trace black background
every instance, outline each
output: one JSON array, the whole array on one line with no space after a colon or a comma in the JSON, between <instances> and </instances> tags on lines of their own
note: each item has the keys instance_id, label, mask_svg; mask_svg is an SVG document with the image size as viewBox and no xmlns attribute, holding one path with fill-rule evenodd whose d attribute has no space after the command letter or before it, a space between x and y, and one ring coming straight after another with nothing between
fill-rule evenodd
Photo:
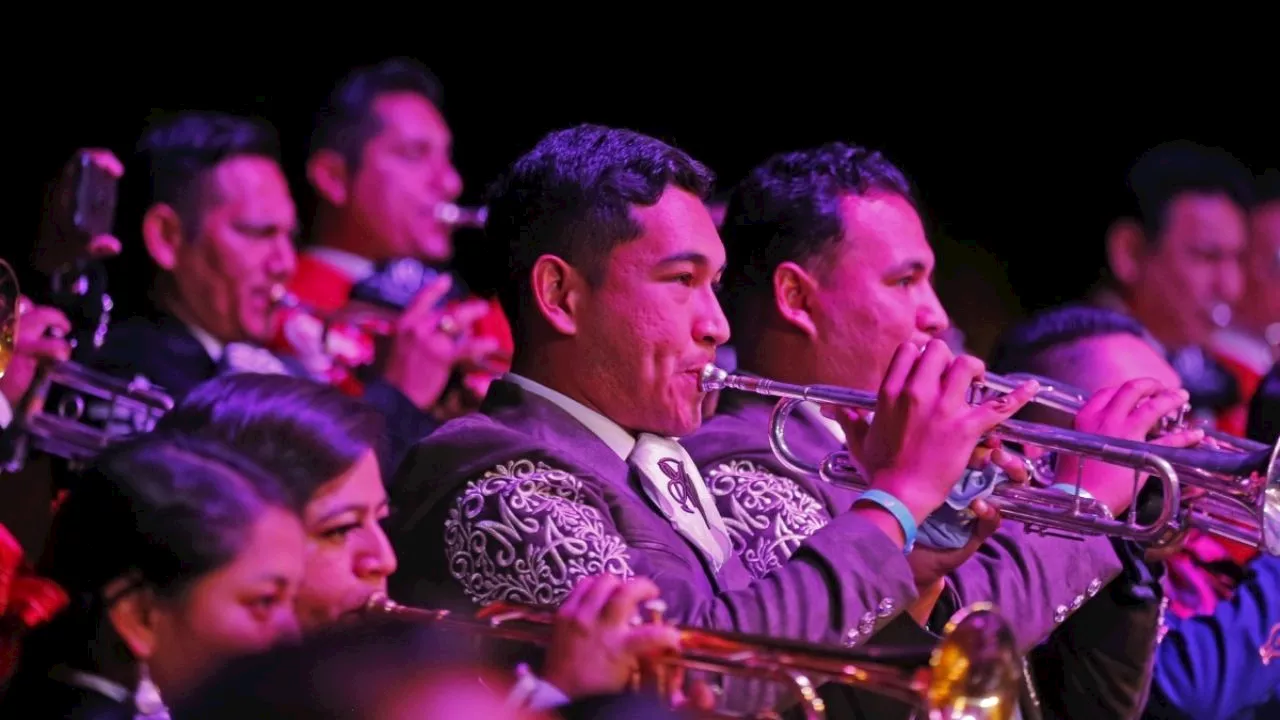
<instances>
[{"instance_id":1,"label":"black background","mask_svg":"<svg viewBox=\"0 0 1280 720\"><path fill-rule=\"evenodd\" d=\"M273 47L272 36L247 34L211 41L169 35L163 51L144 43L122 42L105 54L84 43L64 55L65 66L38 57L10 61L10 97L18 98L12 213L19 231L2 253L19 265L39 219L39 188L76 146L105 146L126 157L148 115L160 110L217 109L263 115L281 131L296 191L305 204L305 187L298 175L314 109L346 68L394 54L415 54L437 72L445 87L445 111L455 135L455 161L467 185L465 200L476 201L484 185L547 130L585 121L631 127L673 142L706 162L729 184L770 153L841 139L881 148L920 188L939 261L938 286L949 311L979 352L1008 317L1074 297L1091 284L1100 261L1100 239L1122 188L1124 169L1143 150L1165 140L1186 138L1227 148L1256 170L1280 165L1276 114L1262 101L1274 95L1274 75L1176 67L1153 57L1103 61L1032 60L1012 51L961 63L951 49L902 47L886 58L847 57L835 62L804 53L763 53L768 46L744 41L732 49L667 51L619 39L626 52L544 52L537 42L511 47L490 39L508 55L481 52L482 42L422 53L423 42L384 43L376 52L349 49L340 34L312 36L306 48ZM471 240L459 238L463 259ZM732 52L751 55L735 63ZM127 228L116 232L129 243Z\"/></svg>"}]
</instances>

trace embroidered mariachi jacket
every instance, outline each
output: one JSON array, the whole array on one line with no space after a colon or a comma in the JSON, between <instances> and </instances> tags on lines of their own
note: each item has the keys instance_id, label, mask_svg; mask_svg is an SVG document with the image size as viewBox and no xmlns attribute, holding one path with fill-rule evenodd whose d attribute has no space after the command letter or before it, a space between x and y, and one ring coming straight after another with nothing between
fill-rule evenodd
<instances>
[{"instance_id":1,"label":"embroidered mariachi jacket","mask_svg":"<svg viewBox=\"0 0 1280 720\"><path fill-rule=\"evenodd\" d=\"M1097 676L1105 666L1114 685L1109 707L1121 717L1131 717L1143 705L1150 682L1158 628L1158 603L1117 605L1107 586L1126 567L1108 539L1100 538L1080 542L1026 534L1019 524L1007 523L978 553L948 576L939 607L956 609L975 602L990 601L1010 619L1020 648L1028 653L1065 622L1067 626L1049 644L1054 669ZM682 441L708 482L729 530L735 551L757 575L769 573L787 558L799 542L850 507L857 494L804 476L793 477L776 459L767 441L773 400L743 393L723 391L716 414L697 432ZM787 427L787 444L798 456L816 461L841 447L829 431L801 413L793 413ZM1056 697L1063 680L1047 681L1046 714L1085 698ZM1122 640L1111 641L1117 622L1133 624ZM1089 623L1072 621L1072 614L1083 607L1089 608ZM892 626L916 623L906 614ZM890 642L882 631L872 641L877 644ZM855 634L846 644L858 644L868 638ZM1105 652L1097 652L1099 643L1106 643Z\"/></svg>"},{"instance_id":2,"label":"embroidered mariachi jacket","mask_svg":"<svg viewBox=\"0 0 1280 720\"><path fill-rule=\"evenodd\" d=\"M711 487L735 544L757 577L776 568L804 538L850 508L855 495L809 478L794 478L777 462L767 442L772 401L730 391L722 394L717 414L683 442ZM957 607L986 600L1018 620L1014 627L1021 649L1031 649L1121 571L1121 563L1105 537L1081 542L1025 534L1020 525L1008 523L976 555L947 577L947 594ZM788 445L802 457L818 459L841 447L828 431L797 412L788 423Z\"/></svg>"},{"instance_id":3,"label":"embroidered mariachi jacket","mask_svg":"<svg viewBox=\"0 0 1280 720\"><path fill-rule=\"evenodd\" d=\"M717 574L647 499L626 463L597 436L556 405L503 380L493 383L480 413L452 420L415 448L391 485L398 510L388 527L401 564L389 583L391 594L401 602L457 608L498 601L545 605L559 604L581 577L608 572L626 578L641 576L655 580L668 607L667 618L686 625L759 634L826 644L839 643L851 630L881 628L917 597L911 571L900 551L878 529L851 515L834 520L800 544L787 562L763 580L754 578L739 558L731 557Z\"/></svg>"}]
</instances>

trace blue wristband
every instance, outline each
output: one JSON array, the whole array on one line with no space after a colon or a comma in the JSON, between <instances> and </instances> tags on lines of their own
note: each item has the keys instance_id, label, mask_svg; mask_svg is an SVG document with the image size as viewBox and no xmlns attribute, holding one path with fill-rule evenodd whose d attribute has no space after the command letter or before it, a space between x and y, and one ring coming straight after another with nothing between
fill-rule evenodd
<instances>
[{"instance_id":1,"label":"blue wristband","mask_svg":"<svg viewBox=\"0 0 1280 720\"><path fill-rule=\"evenodd\" d=\"M1063 483L1058 483L1050 486L1050 489L1057 490L1069 495L1075 495L1081 498L1095 502L1102 510L1108 519L1113 519L1114 517L1109 507L1097 500L1087 491L1074 485Z\"/></svg>"},{"instance_id":2,"label":"blue wristband","mask_svg":"<svg viewBox=\"0 0 1280 720\"><path fill-rule=\"evenodd\" d=\"M1069 495L1077 495L1088 500L1095 500L1095 498L1087 491L1081 487L1065 483L1058 483L1050 486L1050 489L1057 490Z\"/></svg>"},{"instance_id":3,"label":"blue wristband","mask_svg":"<svg viewBox=\"0 0 1280 720\"><path fill-rule=\"evenodd\" d=\"M870 502L882 508L892 514L898 522L904 535L904 554L909 554L913 549L916 539L918 528L913 516L902 502L887 492L871 488L858 497L858 502Z\"/></svg>"}]
</instances>

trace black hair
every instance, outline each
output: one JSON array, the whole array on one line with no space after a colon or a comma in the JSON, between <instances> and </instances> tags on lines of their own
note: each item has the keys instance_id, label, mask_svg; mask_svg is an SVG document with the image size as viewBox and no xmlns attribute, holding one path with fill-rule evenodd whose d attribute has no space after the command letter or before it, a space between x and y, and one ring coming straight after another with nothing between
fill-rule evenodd
<instances>
[{"instance_id":1,"label":"black hair","mask_svg":"<svg viewBox=\"0 0 1280 720\"><path fill-rule=\"evenodd\" d=\"M822 254L842 238L846 230L840 210L841 198L851 195L865 195L874 191L896 193L914 204L911 186L902 172L879 152L851 144L833 142L815 148L776 154L752 170L731 192L720 232L726 248L727 264L723 283L726 312L738 343L750 340L761 302L773 297L772 273L784 262L804 263Z\"/></svg>"},{"instance_id":2,"label":"black hair","mask_svg":"<svg viewBox=\"0 0 1280 720\"><path fill-rule=\"evenodd\" d=\"M315 381L272 374L239 373L221 376L197 386L157 423L157 430L169 430L225 443L278 477L289 492L299 512L321 486L350 469L368 451L381 452L385 445L383 416L362 400Z\"/></svg>"},{"instance_id":3,"label":"black hair","mask_svg":"<svg viewBox=\"0 0 1280 720\"><path fill-rule=\"evenodd\" d=\"M385 94L407 92L417 94L438 109L443 109L443 94L440 81L428 68L418 61L408 57L397 57L354 69L341 79L317 115L311 142L311 152L326 149L338 152L353 171L359 166L365 145L382 130L381 121L374 109L375 102Z\"/></svg>"},{"instance_id":4,"label":"black hair","mask_svg":"<svg viewBox=\"0 0 1280 720\"><path fill-rule=\"evenodd\" d=\"M505 255L509 275L500 285L498 298L512 326L518 349L529 330L524 310L531 292L529 275L537 258L546 254L558 256L582 272L590 283L601 280L607 258L616 246L639 237L644 230L631 213L632 206L654 206L669 187L676 187L705 200L715 179L711 171L686 153L662 141L633 131L586 124L550 133L514 163L489 191L486 233L491 244Z\"/></svg>"},{"instance_id":5,"label":"black hair","mask_svg":"<svg viewBox=\"0 0 1280 720\"><path fill-rule=\"evenodd\" d=\"M1144 327L1129 315L1112 310L1086 305L1069 305L1036 314L1006 330L997 340L991 354L990 371L997 373L1032 372L1044 374L1047 369L1040 366L1043 354L1062 346L1091 338L1109 335L1126 334L1146 340L1148 336Z\"/></svg>"},{"instance_id":6,"label":"black hair","mask_svg":"<svg viewBox=\"0 0 1280 720\"><path fill-rule=\"evenodd\" d=\"M1148 150L1133 164L1128 173L1125 215L1141 223L1147 243L1156 244L1166 226L1169 208L1179 196L1190 193L1225 194L1243 209L1252 206L1253 178L1247 167L1225 150L1208 147L1184 140L1165 143Z\"/></svg>"}]
</instances>

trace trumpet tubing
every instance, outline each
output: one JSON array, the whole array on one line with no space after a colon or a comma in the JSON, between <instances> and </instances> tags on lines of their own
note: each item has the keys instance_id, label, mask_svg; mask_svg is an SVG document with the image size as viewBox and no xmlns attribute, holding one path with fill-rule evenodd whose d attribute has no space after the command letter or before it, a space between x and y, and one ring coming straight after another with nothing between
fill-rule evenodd
<instances>
[{"instance_id":1,"label":"trumpet tubing","mask_svg":"<svg viewBox=\"0 0 1280 720\"><path fill-rule=\"evenodd\" d=\"M161 415L172 409L174 403L166 393L154 388L143 377L128 381L98 372L72 361L41 364L30 385L15 408L13 421L0 433L0 469L14 473L24 465L29 448L77 463L89 460L111 444L133 434L150 430ZM0 259L0 377L4 373L16 347L20 319L18 311L20 289L11 267Z\"/></svg>"},{"instance_id":2,"label":"trumpet tubing","mask_svg":"<svg viewBox=\"0 0 1280 720\"><path fill-rule=\"evenodd\" d=\"M488 209L484 207L465 207L450 203L441 203L435 207L435 216L437 220L451 227L458 228L483 229L487 219Z\"/></svg>"},{"instance_id":3,"label":"trumpet tubing","mask_svg":"<svg viewBox=\"0 0 1280 720\"><path fill-rule=\"evenodd\" d=\"M1032 526L1080 534L1108 535L1153 544L1189 526L1255 546L1272 555L1280 555L1280 445L1244 452L1175 448L1115 438L1010 419L991 430L991 437L1097 459L1116 465L1153 473L1162 482L1162 505L1157 519L1146 524L1138 522L1136 502L1123 519L1111 518L1099 504L1076 495L1004 482L987 500L1006 517ZM868 490L868 479L860 476L846 451L829 454L816 467L797 456L786 444L785 425L791 413L804 401L874 411L878 399L873 393L832 386L790 384L753 376L729 373L711 364L702 371L701 389L707 392L725 387L780 399L771 418L770 443L778 460L790 470L858 491ZM1181 477L1210 492L1183 508ZM1008 391L1021 383L989 374L978 389ZM1050 393L1044 402L1050 406L1070 407L1063 395ZM1231 478L1231 492L1224 492L1223 478Z\"/></svg>"},{"instance_id":4,"label":"trumpet tubing","mask_svg":"<svg viewBox=\"0 0 1280 720\"><path fill-rule=\"evenodd\" d=\"M988 604L976 604L956 613L937 646L873 649L858 652L746 634L679 627L680 649L674 657L660 658L658 662L683 669L787 683L797 689L807 718L818 720L826 716L822 701L815 691L815 683L838 683L891 697L930 711L929 718L1005 720L1011 719L1022 681L1021 664L1010 625ZM369 598L363 610L366 614L434 624L495 639L511 640L545 646L550 642L555 619L553 610L496 602L469 616L446 611L405 607L379 593ZM649 622L662 622L663 605L659 600L645 607ZM760 717L772 716L763 710Z\"/></svg>"}]
</instances>

